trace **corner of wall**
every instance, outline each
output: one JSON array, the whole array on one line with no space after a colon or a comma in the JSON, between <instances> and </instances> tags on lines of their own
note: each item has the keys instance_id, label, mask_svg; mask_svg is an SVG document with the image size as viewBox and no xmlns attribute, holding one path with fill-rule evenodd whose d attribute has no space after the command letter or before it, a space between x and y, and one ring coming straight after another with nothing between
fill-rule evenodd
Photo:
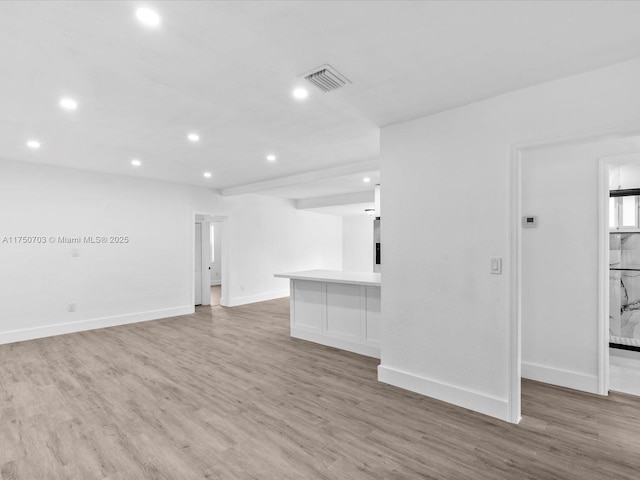
<instances>
[{"instance_id":1,"label":"corner of wall","mask_svg":"<svg viewBox=\"0 0 640 480\"><path fill-rule=\"evenodd\" d=\"M248 296L240 297L229 297L228 303L224 306L233 307L265 301L281 298L288 297L289 295L289 290L267 292L260 294ZM222 305L222 299L221 302Z\"/></svg>"},{"instance_id":2,"label":"corner of wall","mask_svg":"<svg viewBox=\"0 0 640 480\"><path fill-rule=\"evenodd\" d=\"M436 381L381 364L378 368L378 381L446 402L470 410L494 417L511 423L509 412L509 405L508 401L477 392Z\"/></svg>"}]
</instances>

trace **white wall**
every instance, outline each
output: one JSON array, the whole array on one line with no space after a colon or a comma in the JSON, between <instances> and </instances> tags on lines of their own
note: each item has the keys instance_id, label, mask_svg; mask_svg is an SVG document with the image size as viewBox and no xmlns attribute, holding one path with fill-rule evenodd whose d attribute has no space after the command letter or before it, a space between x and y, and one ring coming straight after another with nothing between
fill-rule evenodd
<instances>
[{"instance_id":1,"label":"white wall","mask_svg":"<svg viewBox=\"0 0 640 480\"><path fill-rule=\"evenodd\" d=\"M509 338L510 152L513 144L541 139L551 139L638 119L640 110L640 61L636 60L607 68L514 92L432 116L384 128L381 137L382 156L381 173L385 180L384 198L385 220L381 233L385 249L384 286L382 293L383 343L379 379L494 416L515 421L510 411ZM489 257L503 257L504 275L489 275ZM420 221L415 220L415 205L420 205Z\"/></svg>"},{"instance_id":2,"label":"white wall","mask_svg":"<svg viewBox=\"0 0 640 480\"><path fill-rule=\"evenodd\" d=\"M228 236L225 251L231 260L227 290L230 306L287 296L289 292L289 280L280 278L274 278L272 274L313 269L324 269L339 270L342 263L342 226L340 217L304 211L295 209L291 201L279 198L255 195L223 197L224 203L218 214L228 217Z\"/></svg>"},{"instance_id":3,"label":"white wall","mask_svg":"<svg viewBox=\"0 0 640 480\"><path fill-rule=\"evenodd\" d=\"M227 248L230 285L226 287L230 305L234 305L289 294L286 280L273 278L273 273L308 268L339 268L341 264L341 223L339 218L298 211L283 200L252 196L222 198L208 189L24 163L0 161L0 335L0 343L189 313L193 311L193 213L210 213L228 216ZM72 245L48 243L51 236L128 236L128 244ZM47 244L12 244L2 239L16 236L44 236ZM77 303L77 310L73 313L66 311L69 303ZM78 257L71 257L75 247L80 252Z\"/></svg>"},{"instance_id":4,"label":"white wall","mask_svg":"<svg viewBox=\"0 0 640 480\"><path fill-rule=\"evenodd\" d=\"M526 150L522 156L522 210L524 215L537 215L538 227L521 230L522 254L522 377L594 393L598 393L598 251L599 229L598 206L599 158L633 152L637 147L634 139L610 139L605 141L553 146Z\"/></svg>"},{"instance_id":5,"label":"white wall","mask_svg":"<svg viewBox=\"0 0 640 480\"><path fill-rule=\"evenodd\" d=\"M355 216L346 216L342 217L342 270L346 271L365 272L372 272L374 259L373 236L373 227L374 217L367 215L359 215Z\"/></svg>"},{"instance_id":6,"label":"white wall","mask_svg":"<svg viewBox=\"0 0 640 480\"><path fill-rule=\"evenodd\" d=\"M0 162L1 237L22 235L46 237L47 244L0 244L0 290L2 294L0 305L0 342L5 343L10 341L187 313L193 310L191 287L193 269L191 265L193 219L191 215L194 208L216 208L220 198L210 190L29 164ZM73 245L58 243L57 236L126 236L130 240L127 244ZM78 304L76 312L67 312L69 302ZM72 249L78 249L79 257L72 257ZM56 243L50 243L49 237L56 237Z\"/></svg>"}]
</instances>

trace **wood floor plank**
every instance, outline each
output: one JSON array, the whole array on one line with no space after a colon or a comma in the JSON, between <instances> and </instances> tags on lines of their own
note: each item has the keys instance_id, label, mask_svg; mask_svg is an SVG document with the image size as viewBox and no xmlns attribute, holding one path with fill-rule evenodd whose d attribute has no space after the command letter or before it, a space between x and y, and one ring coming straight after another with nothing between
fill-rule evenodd
<instances>
[{"instance_id":1,"label":"wood floor plank","mask_svg":"<svg viewBox=\"0 0 640 480\"><path fill-rule=\"evenodd\" d=\"M527 381L523 382L523 421L516 426L377 382L377 360L289 337L289 299L281 299L236 308L202 307L193 315L0 346L0 479L46 480L55 479L211 479L310 480L491 479L572 480L640 478L640 398L619 394L601 397Z\"/></svg>"}]
</instances>

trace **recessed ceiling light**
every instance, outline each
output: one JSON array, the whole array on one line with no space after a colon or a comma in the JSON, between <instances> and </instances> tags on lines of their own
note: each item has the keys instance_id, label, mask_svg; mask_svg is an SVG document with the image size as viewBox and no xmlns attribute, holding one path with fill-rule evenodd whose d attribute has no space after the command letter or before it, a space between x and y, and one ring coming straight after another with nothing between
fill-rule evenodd
<instances>
[{"instance_id":1,"label":"recessed ceiling light","mask_svg":"<svg viewBox=\"0 0 640 480\"><path fill-rule=\"evenodd\" d=\"M147 26L156 27L160 25L161 19L159 14L153 10L147 7L141 7L136 10L136 16L140 22Z\"/></svg>"},{"instance_id":2,"label":"recessed ceiling light","mask_svg":"<svg viewBox=\"0 0 640 480\"><path fill-rule=\"evenodd\" d=\"M60 99L59 103L60 107L64 108L66 110L73 111L77 109L78 105L77 101L72 98L68 97L64 97Z\"/></svg>"},{"instance_id":3,"label":"recessed ceiling light","mask_svg":"<svg viewBox=\"0 0 640 480\"><path fill-rule=\"evenodd\" d=\"M303 100L307 98L308 96L308 91L304 88L296 88L293 92L293 96L298 100Z\"/></svg>"},{"instance_id":4,"label":"recessed ceiling light","mask_svg":"<svg viewBox=\"0 0 640 480\"><path fill-rule=\"evenodd\" d=\"M39 149L41 145L39 141L35 140L28 140L26 144L29 148L34 149Z\"/></svg>"},{"instance_id":5,"label":"recessed ceiling light","mask_svg":"<svg viewBox=\"0 0 640 480\"><path fill-rule=\"evenodd\" d=\"M276 160L276 156L274 154L270 154L265 158L269 161L273 161L272 162Z\"/></svg>"},{"instance_id":6,"label":"recessed ceiling light","mask_svg":"<svg viewBox=\"0 0 640 480\"><path fill-rule=\"evenodd\" d=\"M194 132L192 132L188 134L187 137L191 142L197 142L200 140L200 136L196 133Z\"/></svg>"},{"instance_id":7,"label":"recessed ceiling light","mask_svg":"<svg viewBox=\"0 0 640 480\"><path fill-rule=\"evenodd\" d=\"M132 165L138 167L136 166L141 166L141 161L138 159L132 159L131 162Z\"/></svg>"},{"instance_id":8,"label":"recessed ceiling light","mask_svg":"<svg viewBox=\"0 0 640 480\"><path fill-rule=\"evenodd\" d=\"M205 178L209 178L213 175L209 172L206 172L203 174Z\"/></svg>"},{"instance_id":9,"label":"recessed ceiling light","mask_svg":"<svg viewBox=\"0 0 640 480\"><path fill-rule=\"evenodd\" d=\"M370 182L372 180L368 177L364 177L363 180L366 183Z\"/></svg>"}]
</instances>

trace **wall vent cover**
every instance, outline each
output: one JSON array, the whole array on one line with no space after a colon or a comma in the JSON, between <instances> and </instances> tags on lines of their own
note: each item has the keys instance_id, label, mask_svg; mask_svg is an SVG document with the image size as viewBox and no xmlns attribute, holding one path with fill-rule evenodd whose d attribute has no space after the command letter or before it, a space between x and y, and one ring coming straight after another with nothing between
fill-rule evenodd
<instances>
[{"instance_id":1,"label":"wall vent cover","mask_svg":"<svg viewBox=\"0 0 640 480\"><path fill-rule=\"evenodd\" d=\"M338 72L329 65L323 65L301 75L307 80L326 93L339 89L351 83L346 77Z\"/></svg>"}]
</instances>

